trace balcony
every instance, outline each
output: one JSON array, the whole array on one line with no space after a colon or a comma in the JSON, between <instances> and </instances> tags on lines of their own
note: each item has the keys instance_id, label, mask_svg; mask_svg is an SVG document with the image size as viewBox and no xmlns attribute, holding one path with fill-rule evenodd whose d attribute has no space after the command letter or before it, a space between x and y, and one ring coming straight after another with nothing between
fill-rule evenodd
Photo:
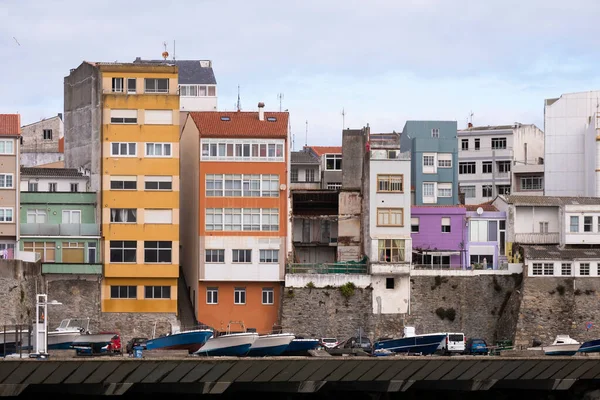
<instances>
[{"instance_id":1,"label":"balcony","mask_svg":"<svg viewBox=\"0 0 600 400\"><path fill-rule=\"evenodd\" d=\"M539 158L534 160L528 160L527 162L521 161L514 161L512 167L512 171L516 174L520 174L524 173L531 174L535 173L540 174L544 173L544 158Z\"/></svg>"},{"instance_id":2,"label":"balcony","mask_svg":"<svg viewBox=\"0 0 600 400\"><path fill-rule=\"evenodd\" d=\"M371 263L371 275L408 275L410 272L410 265L407 263L403 264L399 263Z\"/></svg>"},{"instance_id":3,"label":"balcony","mask_svg":"<svg viewBox=\"0 0 600 400\"><path fill-rule=\"evenodd\" d=\"M291 274L368 274L368 268L367 264L351 263L294 263L286 265L286 273Z\"/></svg>"},{"instance_id":4,"label":"balcony","mask_svg":"<svg viewBox=\"0 0 600 400\"><path fill-rule=\"evenodd\" d=\"M515 242L521 244L559 244L560 240L560 234L557 232L550 233L515 233Z\"/></svg>"},{"instance_id":5,"label":"balcony","mask_svg":"<svg viewBox=\"0 0 600 400\"><path fill-rule=\"evenodd\" d=\"M42 263L42 274L81 274L102 275L102 263L81 263L83 264L75 263Z\"/></svg>"},{"instance_id":6,"label":"balcony","mask_svg":"<svg viewBox=\"0 0 600 400\"><path fill-rule=\"evenodd\" d=\"M88 223L78 224L67 224L45 223L20 223L21 236L100 236L100 228L99 224Z\"/></svg>"}]
</instances>

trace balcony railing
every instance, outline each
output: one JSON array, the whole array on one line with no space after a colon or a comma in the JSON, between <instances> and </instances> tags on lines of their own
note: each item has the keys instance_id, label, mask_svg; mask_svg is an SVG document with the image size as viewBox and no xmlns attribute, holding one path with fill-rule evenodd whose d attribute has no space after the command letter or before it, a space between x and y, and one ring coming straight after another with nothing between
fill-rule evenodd
<instances>
[{"instance_id":1,"label":"balcony railing","mask_svg":"<svg viewBox=\"0 0 600 400\"><path fill-rule=\"evenodd\" d=\"M47 274L85 274L102 275L102 263L42 263L42 273Z\"/></svg>"},{"instance_id":2,"label":"balcony railing","mask_svg":"<svg viewBox=\"0 0 600 400\"><path fill-rule=\"evenodd\" d=\"M42 223L26 223L20 224L21 234L23 236L99 236L100 232L100 228L99 224L88 223L76 224L64 224Z\"/></svg>"},{"instance_id":3,"label":"balcony railing","mask_svg":"<svg viewBox=\"0 0 600 400\"><path fill-rule=\"evenodd\" d=\"M286 273L295 274L368 274L368 268L367 264L358 264L336 263L293 263L286 265Z\"/></svg>"},{"instance_id":4,"label":"balcony railing","mask_svg":"<svg viewBox=\"0 0 600 400\"><path fill-rule=\"evenodd\" d=\"M459 270L466 269L466 267L459 264L438 264L434 265L428 264L413 264L411 269L420 270Z\"/></svg>"},{"instance_id":5,"label":"balcony railing","mask_svg":"<svg viewBox=\"0 0 600 400\"><path fill-rule=\"evenodd\" d=\"M559 236L560 236L558 232L554 232L552 233L519 233L515 234L515 242L521 244L559 244Z\"/></svg>"}]
</instances>

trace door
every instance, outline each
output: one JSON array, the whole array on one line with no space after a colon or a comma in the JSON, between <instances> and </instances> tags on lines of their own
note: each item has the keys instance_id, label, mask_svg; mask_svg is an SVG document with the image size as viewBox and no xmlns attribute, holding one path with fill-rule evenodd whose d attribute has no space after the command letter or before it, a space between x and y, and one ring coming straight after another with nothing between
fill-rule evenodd
<instances>
[{"instance_id":1,"label":"door","mask_svg":"<svg viewBox=\"0 0 600 400\"><path fill-rule=\"evenodd\" d=\"M88 242L88 263L96 263L96 251L97 251L95 242Z\"/></svg>"}]
</instances>

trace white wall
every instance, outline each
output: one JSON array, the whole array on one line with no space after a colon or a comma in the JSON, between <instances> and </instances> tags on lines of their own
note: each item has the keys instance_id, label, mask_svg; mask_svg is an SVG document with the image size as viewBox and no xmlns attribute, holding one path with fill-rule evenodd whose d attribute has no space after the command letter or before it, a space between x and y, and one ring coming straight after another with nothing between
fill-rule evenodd
<instances>
[{"instance_id":1,"label":"white wall","mask_svg":"<svg viewBox=\"0 0 600 400\"><path fill-rule=\"evenodd\" d=\"M513 130L513 159L518 162L522 163L525 162L525 144L527 144L527 163L536 163L539 157L544 158L544 132L534 125L522 125Z\"/></svg>"},{"instance_id":2,"label":"white wall","mask_svg":"<svg viewBox=\"0 0 600 400\"><path fill-rule=\"evenodd\" d=\"M558 212L558 207L541 207L520 206L514 207L515 211L514 220L514 234L525 233L539 233L540 229L539 222L548 222L548 233L553 233L560 232L560 228Z\"/></svg>"},{"instance_id":3,"label":"white wall","mask_svg":"<svg viewBox=\"0 0 600 400\"><path fill-rule=\"evenodd\" d=\"M528 269L528 277L536 278L540 278L552 276L566 276L589 277L596 277L600 276L598 273L598 262L585 260L579 261L555 260L527 260L526 264ZM542 275L533 275L533 263L549 264L553 264L553 275L543 275L543 266L542 269ZM590 275L580 275L580 263L585 263L589 264ZM571 275L562 275L562 263L571 263Z\"/></svg>"},{"instance_id":4,"label":"white wall","mask_svg":"<svg viewBox=\"0 0 600 400\"><path fill-rule=\"evenodd\" d=\"M180 96L180 110L189 112L194 111L217 111L217 97L184 97Z\"/></svg>"},{"instance_id":5,"label":"white wall","mask_svg":"<svg viewBox=\"0 0 600 400\"><path fill-rule=\"evenodd\" d=\"M48 192L49 187L49 183L57 183L57 192L70 192L71 189L70 186L71 183L79 183L78 190L80 192L86 192L87 188L88 178L84 177L79 178L75 177L64 178L60 177L46 178L47 177L42 178L24 177L22 175L20 185L20 191L24 192L28 192L28 186L29 182L38 183L38 192Z\"/></svg>"},{"instance_id":6,"label":"white wall","mask_svg":"<svg viewBox=\"0 0 600 400\"><path fill-rule=\"evenodd\" d=\"M566 205L565 210L563 223L564 237L564 244L600 244L600 205ZM579 220L579 227L578 232L570 232L570 216L577 216ZM584 232L584 217L592 217L592 232Z\"/></svg>"},{"instance_id":7,"label":"white wall","mask_svg":"<svg viewBox=\"0 0 600 400\"><path fill-rule=\"evenodd\" d=\"M394 289L386 289L386 276L373 276L372 281L373 293L372 291L373 314L404 314L409 312L410 294L410 276L391 276L388 278L394 278Z\"/></svg>"}]
</instances>

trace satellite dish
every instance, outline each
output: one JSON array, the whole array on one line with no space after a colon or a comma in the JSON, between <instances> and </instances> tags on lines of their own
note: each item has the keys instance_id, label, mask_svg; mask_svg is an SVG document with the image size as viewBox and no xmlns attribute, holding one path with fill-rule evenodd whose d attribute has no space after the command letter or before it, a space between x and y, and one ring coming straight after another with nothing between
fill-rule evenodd
<instances>
[{"instance_id":1,"label":"satellite dish","mask_svg":"<svg viewBox=\"0 0 600 400\"><path fill-rule=\"evenodd\" d=\"M281 184L280 186L280 190L286 190L286 185L285 184Z\"/></svg>"},{"instance_id":2,"label":"satellite dish","mask_svg":"<svg viewBox=\"0 0 600 400\"><path fill-rule=\"evenodd\" d=\"M482 207L478 207L476 211L478 215L481 215L484 211Z\"/></svg>"}]
</instances>

